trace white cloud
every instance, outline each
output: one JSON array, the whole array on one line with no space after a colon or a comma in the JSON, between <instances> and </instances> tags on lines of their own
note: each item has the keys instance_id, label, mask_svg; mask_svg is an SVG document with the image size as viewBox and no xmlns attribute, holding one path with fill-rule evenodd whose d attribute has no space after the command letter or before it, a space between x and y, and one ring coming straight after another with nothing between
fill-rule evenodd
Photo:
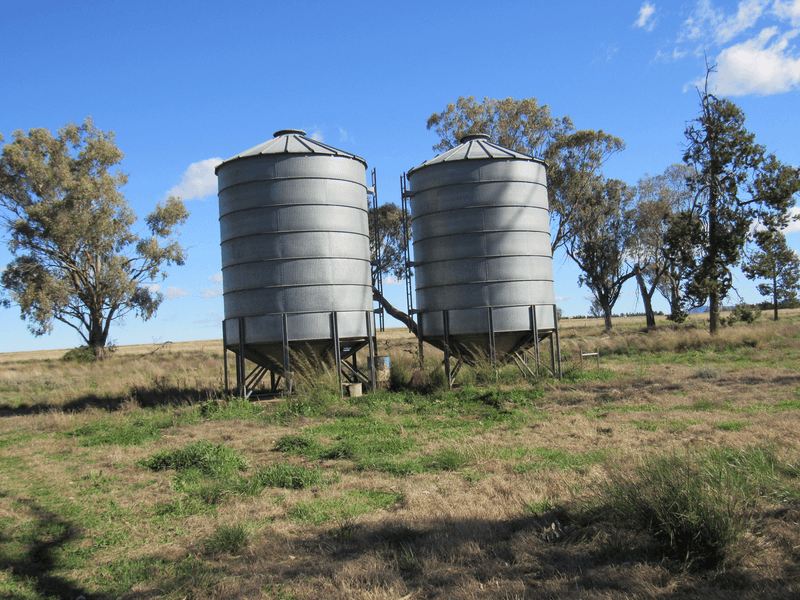
<instances>
[{"instance_id":1,"label":"white cloud","mask_svg":"<svg viewBox=\"0 0 800 600\"><path fill-rule=\"evenodd\" d=\"M565 302L570 300L570 297L555 297L555 301L558 302Z\"/></svg>"},{"instance_id":2,"label":"white cloud","mask_svg":"<svg viewBox=\"0 0 800 600\"><path fill-rule=\"evenodd\" d=\"M655 10L655 6L646 1L642 5L639 10L639 15L634 25L647 31L652 31L655 26L657 19L654 18Z\"/></svg>"},{"instance_id":3,"label":"white cloud","mask_svg":"<svg viewBox=\"0 0 800 600\"><path fill-rule=\"evenodd\" d=\"M189 292L179 287L169 287L164 291L164 295L167 300L173 300L182 298L188 296Z\"/></svg>"},{"instance_id":4,"label":"white cloud","mask_svg":"<svg viewBox=\"0 0 800 600\"><path fill-rule=\"evenodd\" d=\"M776 15L779 19L790 21L793 27L800 27L800 0L795 0L791 2L785 2L781 0L776 0L773 6L772 13Z\"/></svg>"},{"instance_id":5,"label":"white cloud","mask_svg":"<svg viewBox=\"0 0 800 600\"><path fill-rule=\"evenodd\" d=\"M322 131L317 129L317 130L313 131L310 137L312 139L319 142L323 142L324 141L324 137Z\"/></svg>"},{"instance_id":6,"label":"white cloud","mask_svg":"<svg viewBox=\"0 0 800 600\"><path fill-rule=\"evenodd\" d=\"M344 142L348 140L348 133L343 128L339 127L340 137L340 141Z\"/></svg>"},{"instance_id":7,"label":"white cloud","mask_svg":"<svg viewBox=\"0 0 800 600\"><path fill-rule=\"evenodd\" d=\"M763 14L770 0L744 0L739 3L736 14L729 16L725 16L724 12L715 8L710 0L700 0L691 16L684 23L678 41L695 40L712 41L722 45L734 37L752 27Z\"/></svg>"},{"instance_id":8,"label":"white cloud","mask_svg":"<svg viewBox=\"0 0 800 600\"><path fill-rule=\"evenodd\" d=\"M156 293L160 292L161 289L161 285L156 283L150 283L146 284L143 284L143 287L147 288L151 293Z\"/></svg>"},{"instance_id":9,"label":"white cloud","mask_svg":"<svg viewBox=\"0 0 800 600\"><path fill-rule=\"evenodd\" d=\"M198 162L192 163L182 175L180 183L168 191L166 196L176 196L186 200L197 199L201 199L217 193L217 178L214 172L215 167L222 162L222 158L209 158Z\"/></svg>"},{"instance_id":10,"label":"white cloud","mask_svg":"<svg viewBox=\"0 0 800 600\"><path fill-rule=\"evenodd\" d=\"M210 299L217 298L222 296L222 288L219 286L215 286L211 288L205 288L200 290L200 297L203 299Z\"/></svg>"},{"instance_id":11,"label":"white cloud","mask_svg":"<svg viewBox=\"0 0 800 600\"><path fill-rule=\"evenodd\" d=\"M213 283L216 284L221 284L223 279L222 278L222 274L223 273L219 272L213 275L208 277L207 279Z\"/></svg>"},{"instance_id":12,"label":"white cloud","mask_svg":"<svg viewBox=\"0 0 800 600\"><path fill-rule=\"evenodd\" d=\"M789 47L789 42L800 33L799 28L779 36L777 27L771 27L761 31L757 37L742 43L731 46L723 50L717 58L717 70L712 79L717 94L736 96L751 94L768 95L787 92L800 84L800 57L794 46Z\"/></svg>"},{"instance_id":13,"label":"white cloud","mask_svg":"<svg viewBox=\"0 0 800 600\"><path fill-rule=\"evenodd\" d=\"M688 53L688 51L679 49L676 46L671 53L663 52L660 50L658 50L653 62L668 62L677 61L685 57Z\"/></svg>"},{"instance_id":14,"label":"white cloud","mask_svg":"<svg viewBox=\"0 0 800 600\"><path fill-rule=\"evenodd\" d=\"M386 285L394 285L403 283L403 281L396 278L392 276L388 276L383 279L383 284Z\"/></svg>"}]
</instances>

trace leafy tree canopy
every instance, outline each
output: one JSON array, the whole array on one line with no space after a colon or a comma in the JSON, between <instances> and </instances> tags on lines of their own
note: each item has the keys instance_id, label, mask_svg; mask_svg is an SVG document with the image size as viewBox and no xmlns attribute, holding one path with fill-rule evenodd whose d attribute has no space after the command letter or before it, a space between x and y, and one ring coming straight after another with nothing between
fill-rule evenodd
<instances>
[{"instance_id":1,"label":"leafy tree canopy","mask_svg":"<svg viewBox=\"0 0 800 600\"><path fill-rule=\"evenodd\" d=\"M456 146L464 135L482 133L489 135L492 141L510 149L544 159L548 165L548 186L551 226L551 251L567 244L576 236L575 223L586 199L592 194L592 187L606 159L625 148L623 140L599 130L576 130L570 117L554 118L548 105L540 105L535 98L519 100L508 98L501 100L485 98L481 104L471 95L449 104L441 113L435 113L427 120L427 129L433 129L439 136L440 142L432 148L437 151L445 151Z\"/></svg>"},{"instance_id":2,"label":"leafy tree canopy","mask_svg":"<svg viewBox=\"0 0 800 600\"><path fill-rule=\"evenodd\" d=\"M757 286L759 293L763 296L772 298L774 320L778 320L778 309L781 304L793 304L797 302L797 292L800 288L800 257L789 247L783 234L777 231L765 230L757 230L753 236L758 250L746 259L742 266L742 270L750 280L767 280L768 283L762 283Z\"/></svg>"},{"instance_id":3,"label":"leafy tree canopy","mask_svg":"<svg viewBox=\"0 0 800 600\"><path fill-rule=\"evenodd\" d=\"M687 145L683 161L695 170L688 182L694 198L691 206L673 220L671 255L680 258L687 274L686 297L700 305L708 299L710 308L710 331L715 334L719 325L720 302L732 287L731 267L739 263L749 230L754 222L761 222L767 229L779 229L787 224L789 217L788 211L794 204L794 195L800 188L800 170L782 164L762 146L755 143L755 136L744 127L745 114L733 103L709 93L707 88L700 94L701 114L686 127Z\"/></svg>"},{"instance_id":4,"label":"leafy tree canopy","mask_svg":"<svg viewBox=\"0 0 800 600\"><path fill-rule=\"evenodd\" d=\"M170 198L160 204L144 219L149 234L141 236L130 231L136 219L120 189L127 182L127 175L114 168L124 156L115 144L113 134L100 131L88 117L82 125L68 123L54 135L42 128L15 132L13 142L5 146L0 157L0 222L6 230L8 247L15 258L3 272L1 285L8 295L4 304L17 303L32 333L36 336L51 332L54 321L60 321L75 329L86 344L100 357L108 339L110 325L131 313L145 321L153 316L163 298L149 285L165 276L164 266L184 263L185 252L176 239L176 229L186 221L188 213L180 199Z\"/></svg>"}]
</instances>

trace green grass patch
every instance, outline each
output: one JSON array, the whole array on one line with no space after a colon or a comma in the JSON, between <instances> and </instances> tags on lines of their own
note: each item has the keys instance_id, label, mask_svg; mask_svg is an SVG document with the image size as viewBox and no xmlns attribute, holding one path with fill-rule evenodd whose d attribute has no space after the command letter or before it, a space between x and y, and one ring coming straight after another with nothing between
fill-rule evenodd
<instances>
[{"instance_id":1,"label":"green grass patch","mask_svg":"<svg viewBox=\"0 0 800 600\"><path fill-rule=\"evenodd\" d=\"M666 557L682 562L689 567L714 568L735 550L736 541L747 528L750 514L762 499L781 499L794 494L794 488L787 479L796 477L798 468L778 458L775 447L763 446L742 450L724 449L693 453L673 453L646 457L634 471L623 465L611 472L609 481L601 486L596 503L590 510L593 521L610 521L619 525L647 531Z\"/></svg>"},{"instance_id":2,"label":"green grass patch","mask_svg":"<svg viewBox=\"0 0 800 600\"><path fill-rule=\"evenodd\" d=\"M374 490L356 490L347 493L344 497L315 499L311 501L298 503L288 511L288 516L294 521L319 525L334 521L346 521L370 512L395 505L403 499L403 495L398 493L391 493Z\"/></svg>"},{"instance_id":3,"label":"green grass patch","mask_svg":"<svg viewBox=\"0 0 800 600\"><path fill-rule=\"evenodd\" d=\"M241 550L247 546L250 537L247 529L242 524L234 524L232 525L224 525L218 526L213 534L204 543L205 550L209 553L214 554L223 554L236 555Z\"/></svg>"},{"instance_id":4,"label":"green grass patch","mask_svg":"<svg viewBox=\"0 0 800 600\"><path fill-rule=\"evenodd\" d=\"M193 470L205 476L220 479L230 478L235 472L247 469L247 461L241 452L232 449L222 444L214 444L205 440L201 440L184 448L170 451L164 450L140 462L144 466L155 471L167 469L173 469L177 471L186 471Z\"/></svg>"},{"instance_id":5,"label":"green grass patch","mask_svg":"<svg viewBox=\"0 0 800 600\"><path fill-rule=\"evenodd\" d=\"M262 467L250 477L241 479L236 485L236 491L246 495L258 495L264 488L304 489L310 487L324 484L325 480L319 467L308 467L301 465L294 465L287 463L279 463Z\"/></svg>"},{"instance_id":6,"label":"green grass patch","mask_svg":"<svg viewBox=\"0 0 800 600\"><path fill-rule=\"evenodd\" d=\"M748 423L744 421L724 421L716 424L715 427L723 431L735 432L740 431L746 427Z\"/></svg>"}]
</instances>

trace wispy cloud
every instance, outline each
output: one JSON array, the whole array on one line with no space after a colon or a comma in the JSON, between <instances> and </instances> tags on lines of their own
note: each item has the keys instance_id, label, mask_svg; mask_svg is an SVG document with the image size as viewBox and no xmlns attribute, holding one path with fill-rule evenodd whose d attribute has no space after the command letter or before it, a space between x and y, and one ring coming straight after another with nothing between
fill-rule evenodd
<instances>
[{"instance_id":1,"label":"wispy cloud","mask_svg":"<svg viewBox=\"0 0 800 600\"><path fill-rule=\"evenodd\" d=\"M219 272L206 278L208 279L208 280L215 284L221 284L223 279L222 278L222 274L223 273Z\"/></svg>"},{"instance_id":2,"label":"wispy cloud","mask_svg":"<svg viewBox=\"0 0 800 600\"><path fill-rule=\"evenodd\" d=\"M724 49L717 58L717 71L711 79L719 95L738 96L751 94L766 95L785 93L800 85L800 58L794 46L790 47L788 43L800 33L800 28L780 35L777 27L771 27L761 31L757 37Z\"/></svg>"},{"instance_id":3,"label":"wispy cloud","mask_svg":"<svg viewBox=\"0 0 800 600\"><path fill-rule=\"evenodd\" d=\"M142 285L152 293L156 293L160 292L161 289L161 285L157 283L148 283Z\"/></svg>"},{"instance_id":4,"label":"wispy cloud","mask_svg":"<svg viewBox=\"0 0 800 600\"><path fill-rule=\"evenodd\" d=\"M800 54L792 42L800 33L800 0L743 0L738 3L734 13L727 14L710 0L698 0L690 17L683 24L678 37L679 44L671 57L676 58L687 53L686 43L692 42L695 53L717 52L716 58L708 61L717 66L710 78L711 89L714 93L725 96L768 95L785 93L800 87ZM684 91L703 84L705 76L704 72L698 79L685 86ZM659 51L656 60L670 61L670 55Z\"/></svg>"},{"instance_id":5,"label":"wispy cloud","mask_svg":"<svg viewBox=\"0 0 800 600\"><path fill-rule=\"evenodd\" d=\"M649 2L644 2L640 8L638 17L634 24L636 27L641 28L648 32L653 30L657 21L655 17L656 7Z\"/></svg>"},{"instance_id":6,"label":"wispy cloud","mask_svg":"<svg viewBox=\"0 0 800 600\"><path fill-rule=\"evenodd\" d=\"M316 141L323 142L324 140L324 136L321 130L317 129L311 133L310 138Z\"/></svg>"},{"instance_id":7,"label":"wispy cloud","mask_svg":"<svg viewBox=\"0 0 800 600\"><path fill-rule=\"evenodd\" d=\"M179 287L173 287L169 287L164 291L164 295L167 300L174 300L189 296L189 292Z\"/></svg>"},{"instance_id":8,"label":"wispy cloud","mask_svg":"<svg viewBox=\"0 0 800 600\"><path fill-rule=\"evenodd\" d=\"M209 311L206 316L195 320L192 322L195 324L210 328L220 328L222 324L222 315L213 311Z\"/></svg>"},{"instance_id":9,"label":"wispy cloud","mask_svg":"<svg viewBox=\"0 0 800 600\"><path fill-rule=\"evenodd\" d=\"M209 299L218 298L222 296L223 291L220 286L213 286L215 287L200 289L200 297L203 299Z\"/></svg>"},{"instance_id":10,"label":"wispy cloud","mask_svg":"<svg viewBox=\"0 0 800 600\"><path fill-rule=\"evenodd\" d=\"M180 183L173 187L167 192L166 196L176 196L185 200L200 199L217 193L217 178L214 172L215 167L222 162L222 158L209 158L191 164L183 174Z\"/></svg>"}]
</instances>

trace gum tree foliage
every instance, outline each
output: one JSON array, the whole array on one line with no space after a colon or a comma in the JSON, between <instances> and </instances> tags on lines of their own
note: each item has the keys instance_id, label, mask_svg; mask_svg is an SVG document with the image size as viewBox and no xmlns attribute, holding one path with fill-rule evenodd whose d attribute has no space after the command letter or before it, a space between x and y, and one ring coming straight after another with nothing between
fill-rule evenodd
<instances>
[{"instance_id":1,"label":"gum tree foliage","mask_svg":"<svg viewBox=\"0 0 800 600\"><path fill-rule=\"evenodd\" d=\"M68 123L53 136L50 131L40 128L15 132L13 141L5 146L0 157L0 221L6 230L8 247L14 258L2 274L2 287L7 294L4 305L17 304L32 333L37 336L51 332L55 320L74 328L98 357L103 356L111 324L130 314L145 321L154 315L163 298L147 285L163 278L165 265L184 264L185 251L175 239L177 229L189 215L180 199L171 198L159 204L144 220L148 233L141 236L130 231L137 219L120 190L128 176L115 168L124 156L115 144L113 134L100 131L88 117L82 125Z\"/></svg>"},{"instance_id":2,"label":"gum tree foliage","mask_svg":"<svg viewBox=\"0 0 800 600\"><path fill-rule=\"evenodd\" d=\"M647 328L655 327L655 314L652 308L652 298L657 290L669 301L671 310L670 319L681 321L683 316L680 303L680 286L683 280L683 274L678 263L670 259L666 247L666 235L669 222L673 215L687 207L692 197L686 181L693 171L686 164L673 164L661 174L654 176L646 176L640 179L635 189L636 201L628 216L632 223L631 235L628 248L628 261L632 266L645 310Z\"/></svg>"},{"instance_id":3,"label":"gum tree foliage","mask_svg":"<svg viewBox=\"0 0 800 600\"><path fill-rule=\"evenodd\" d=\"M379 272L383 277L390 276L400 281L407 277L406 256L406 243L403 229L404 225L404 217L402 209L393 203L382 204L377 209L377 228L375 209L369 208L369 228L373 296L387 312L391 316L402 322L416 334L416 325L411 317L393 306L381 293L376 285ZM406 222L409 238L411 234L410 223ZM409 220L409 216L405 214L405 221Z\"/></svg>"},{"instance_id":4,"label":"gum tree foliage","mask_svg":"<svg viewBox=\"0 0 800 600\"><path fill-rule=\"evenodd\" d=\"M592 193L584 200L584 206L575 219L575 234L566 247L567 254L576 262L583 272L579 279L579 284L587 286L593 293L593 307L602 311L606 330L612 329L612 310L621 293L623 284L634 275L634 270L625 262L631 237L632 223L628 216L633 190L621 181L596 178L592 187Z\"/></svg>"},{"instance_id":5,"label":"gum tree foliage","mask_svg":"<svg viewBox=\"0 0 800 600\"><path fill-rule=\"evenodd\" d=\"M715 335L720 325L720 303L732 287L731 267L739 263L752 222L759 221L768 229L780 229L788 222L788 211L794 204L793 196L800 188L800 171L782 164L762 146L755 143L755 136L744 127L745 115L736 105L709 92L707 76L705 88L700 94L701 114L687 126L685 133L688 142L683 161L695 171L687 181L693 196L691 206L673 218L670 233L671 255L685 270L687 279L684 288L686 299L699 306L709 301L710 332Z\"/></svg>"},{"instance_id":6,"label":"gum tree foliage","mask_svg":"<svg viewBox=\"0 0 800 600\"><path fill-rule=\"evenodd\" d=\"M795 251L788 246L785 236L778 231L758 230L753 235L754 241L758 249L743 262L742 269L749 280L765 280L769 282L760 284L756 287L762 296L771 297L774 311L774 320L778 320L778 306L797 303L797 292L800 288L800 258Z\"/></svg>"},{"instance_id":7,"label":"gum tree foliage","mask_svg":"<svg viewBox=\"0 0 800 600\"><path fill-rule=\"evenodd\" d=\"M441 113L435 113L427 120L427 128L435 131L441 140L432 148L436 151L445 151L457 146L464 135L479 133L488 134L494 143L545 160L548 165L548 187L550 211L551 251L564 246L576 235L575 224L594 183L604 163L614 154L624 149L625 145L622 140L600 130L576 130L570 117L554 118L548 105L540 105L535 98L519 100L508 98L501 100L485 98L481 103L471 96L449 104Z\"/></svg>"}]
</instances>

